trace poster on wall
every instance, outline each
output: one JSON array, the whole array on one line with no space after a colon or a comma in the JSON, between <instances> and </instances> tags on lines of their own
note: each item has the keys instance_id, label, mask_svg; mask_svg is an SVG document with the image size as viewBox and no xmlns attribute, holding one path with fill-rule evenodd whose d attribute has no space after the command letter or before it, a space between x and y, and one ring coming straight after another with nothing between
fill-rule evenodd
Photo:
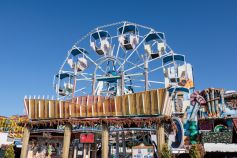
<instances>
[{"instance_id":1,"label":"poster on wall","mask_svg":"<svg viewBox=\"0 0 237 158\"><path fill-rule=\"evenodd\" d=\"M0 132L3 132L8 133L8 137L13 138L22 138L23 136L23 127L19 126L18 127L18 123L19 123L26 120L27 118L24 116L16 116L6 117L0 116Z\"/></svg>"}]
</instances>

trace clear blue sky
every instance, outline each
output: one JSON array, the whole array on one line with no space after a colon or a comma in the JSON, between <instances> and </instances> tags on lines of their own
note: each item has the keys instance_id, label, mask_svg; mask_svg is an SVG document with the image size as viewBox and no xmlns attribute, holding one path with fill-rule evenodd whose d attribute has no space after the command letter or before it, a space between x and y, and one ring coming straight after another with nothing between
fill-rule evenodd
<instances>
[{"instance_id":1,"label":"clear blue sky","mask_svg":"<svg viewBox=\"0 0 237 158\"><path fill-rule=\"evenodd\" d=\"M209 87L222 87L226 89L237 89L237 64L236 60L237 56L237 0L206 0L194 1L186 0L180 1L166 0L117 0L119 1L111 0L70 0L66 1L58 0L23 1L1 0L0 5L0 70L1 74L0 85L0 115L23 114L23 99L25 95L51 95L55 93L52 87L53 75L58 71L59 67L64 59L67 51L75 41L92 29L97 26L124 20L150 26L158 30L166 33L167 40L170 46L176 51L185 54L189 62L193 64L195 80L197 89L203 89Z\"/></svg>"}]
</instances>

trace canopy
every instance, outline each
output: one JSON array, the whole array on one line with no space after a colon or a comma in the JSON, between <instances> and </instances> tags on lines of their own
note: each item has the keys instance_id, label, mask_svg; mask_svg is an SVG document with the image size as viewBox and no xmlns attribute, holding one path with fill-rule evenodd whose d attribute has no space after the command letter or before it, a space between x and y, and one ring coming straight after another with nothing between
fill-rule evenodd
<instances>
[{"instance_id":1,"label":"canopy","mask_svg":"<svg viewBox=\"0 0 237 158\"><path fill-rule=\"evenodd\" d=\"M229 152L233 152L231 153L236 152L237 152L237 144L233 144L219 143L204 143L204 148L206 152L226 152L224 153Z\"/></svg>"},{"instance_id":2,"label":"canopy","mask_svg":"<svg viewBox=\"0 0 237 158\"><path fill-rule=\"evenodd\" d=\"M164 40L164 33L160 32L154 32L156 33L152 33L147 36L145 40L145 42L148 42L152 40Z\"/></svg>"},{"instance_id":3,"label":"canopy","mask_svg":"<svg viewBox=\"0 0 237 158\"><path fill-rule=\"evenodd\" d=\"M110 37L109 33L106 31L101 30L97 31L91 35L95 40L99 39L100 38L106 37Z\"/></svg>"},{"instance_id":4,"label":"canopy","mask_svg":"<svg viewBox=\"0 0 237 158\"><path fill-rule=\"evenodd\" d=\"M174 54L176 55L173 55L167 56L163 58L163 64L165 64L171 61L184 61L185 59L184 55Z\"/></svg>"},{"instance_id":5,"label":"canopy","mask_svg":"<svg viewBox=\"0 0 237 158\"><path fill-rule=\"evenodd\" d=\"M188 89L184 87L172 87L167 90L170 92L170 93L174 91L175 92L180 92L189 93L189 89Z\"/></svg>"},{"instance_id":6,"label":"canopy","mask_svg":"<svg viewBox=\"0 0 237 158\"><path fill-rule=\"evenodd\" d=\"M119 28L118 30L120 34L125 34L123 33L131 32L135 33L136 32L137 34L138 30L137 27L135 25L131 24L127 25L126 25Z\"/></svg>"},{"instance_id":7,"label":"canopy","mask_svg":"<svg viewBox=\"0 0 237 158\"><path fill-rule=\"evenodd\" d=\"M83 48L74 48L71 50L71 54L74 56L75 56L82 53L88 54L88 52Z\"/></svg>"},{"instance_id":8,"label":"canopy","mask_svg":"<svg viewBox=\"0 0 237 158\"><path fill-rule=\"evenodd\" d=\"M68 73L60 73L62 74L57 74L56 77L62 79L69 77L73 76L72 75Z\"/></svg>"}]
</instances>

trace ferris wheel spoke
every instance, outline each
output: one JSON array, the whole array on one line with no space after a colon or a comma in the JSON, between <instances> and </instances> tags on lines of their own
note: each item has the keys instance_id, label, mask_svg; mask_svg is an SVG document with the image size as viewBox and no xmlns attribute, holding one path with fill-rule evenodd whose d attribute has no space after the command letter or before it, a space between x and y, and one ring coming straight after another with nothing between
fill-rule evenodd
<instances>
[{"instance_id":1,"label":"ferris wheel spoke","mask_svg":"<svg viewBox=\"0 0 237 158\"><path fill-rule=\"evenodd\" d=\"M145 40L145 38L142 39L142 40L136 47L129 55L124 61L122 64L123 66L125 64L128 59L132 56L134 52L136 52L137 49L142 45ZM121 67L121 66L116 70L118 71ZM152 32L147 33L149 34Z\"/></svg>"},{"instance_id":2,"label":"ferris wheel spoke","mask_svg":"<svg viewBox=\"0 0 237 158\"><path fill-rule=\"evenodd\" d=\"M135 66L140 69L143 70L144 68L139 66L136 64L130 61L128 61L126 62L134 66ZM117 58L122 59L120 57Z\"/></svg>"},{"instance_id":3,"label":"ferris wheel spoke","mask_svg":"<svg viewBox=\"0 0 237 158\"><path fill-rule=\"evenodd\" d=\"M165 83L163 82L155 81L149 80L148 79L148 83L163 84ZM146 81L144 80L140 80L134 79L135 81L144 82Z\"/></svg>"},{"instance_id":4,"label":"ferris wheel spoke","mask_svg":"<svg viewBox=\"0 0 237 158\"><path fill-rule=\"evenodd\" d=\"M149 73L151 73L158 70L162 69L162 68L173 64L174 62L173 61L169 63L159 67L155 68L154 69L149 71Z\"/></svg>"},{"instance_id":5,"label":"ferris wheel spoke","mask_svg":"<svg viewBox=\"0 0 237 158\"><path fill-rule=\"evenodd\" d=\"M102 72L106 73L106 71L105 71L93 60L85 53L83 51L79 51L85 56L86 56L86 58L90 60L95 66L96 64L96 68L97 66Z\"/></svg>"}]
</instances>

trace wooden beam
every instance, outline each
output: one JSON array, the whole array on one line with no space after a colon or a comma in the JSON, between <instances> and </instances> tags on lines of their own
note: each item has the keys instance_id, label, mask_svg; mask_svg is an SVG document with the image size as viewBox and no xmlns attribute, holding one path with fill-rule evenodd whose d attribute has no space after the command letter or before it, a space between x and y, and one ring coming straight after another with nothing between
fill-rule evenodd
<instances>
[{"instance_id":1,"label":"wooden beam","mask_svg":"<svg viewBox=\"0 0 237 158\"><path fill-rule=\"evenodd\" d=\"M22 145L21 154L20 158L26 158L27 156L27 152L28 146L30 135L30 128L27 126L25 127L24 128L23 143Z\"/></svg>"},{"instance_id":2,"label":"wooden beam","mask_svg":"<svg viewBox=\"0 0 237 158\"><path fill-rule=\"evenodd\" d=\"M65 126L64 133L63 148L63 153L62 158L68 158L69 156L69 152L70 144L71 136L72 128L71 124L66 124Z\"/></svg>"},{"instance_id":3,"label":"wooden beam","mask_svg":"<svg viewBox=\"0 0 237 158\"><path fill-rule=\"evenodd\" d=\"M157 138L157 147L158 157L160 158L161 156L162 148L165 143L165 139L164 126L163 124L157 124L156 134Z\"/></svg>"},{"instance_id":4,"label":"wooden beam","mask_svg":"<svg viewBox=\"0 0 237 158\"><path fill-rule=\"evenodd\" d=\"M108 158L108 153L109 139L109 128L107 124L106 123L102 123L102 158Z\"/></svg>"}]
</instances>

